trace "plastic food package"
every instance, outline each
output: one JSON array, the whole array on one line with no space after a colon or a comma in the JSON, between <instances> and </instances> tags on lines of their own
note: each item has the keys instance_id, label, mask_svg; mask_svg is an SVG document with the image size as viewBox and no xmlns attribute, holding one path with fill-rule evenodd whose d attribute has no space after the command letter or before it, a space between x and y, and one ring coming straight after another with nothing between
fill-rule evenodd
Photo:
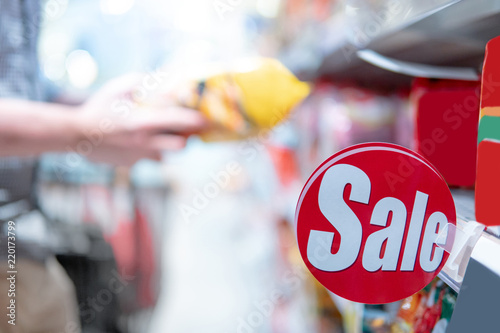
<instances>
[{"instance_id":1,"label":"plastic food package","mask_svg":"<svg viewBox=\"0 0 500 333\"><path fill-rule=\"evenodd\" d=\"M308 95L310 89L308 84L300 81L283 65L278 60L267 58L258 58L238 62L234 68L229 70L217 68L213 71L213 66L208 65L202 70L206 73L195 78L181 79L167 95L179 105L199 110L209 119L211 125L208 131L201 134L202 139L206 141L228 140L243 139L247 137L257 135L272 128L286 118L290 111Z\"/></svg>"}]
</instances>

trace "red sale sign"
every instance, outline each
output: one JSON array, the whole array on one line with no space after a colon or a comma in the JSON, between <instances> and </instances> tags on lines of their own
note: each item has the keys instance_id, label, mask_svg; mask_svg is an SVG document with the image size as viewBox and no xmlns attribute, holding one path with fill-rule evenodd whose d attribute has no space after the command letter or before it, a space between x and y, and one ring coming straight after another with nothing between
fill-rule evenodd
<instances>
[{"instance_id":1,"label":"red sale sign","mask_svg":"<svg viewBox=\"0 0 500 333\"><path fill-rule=\"evenodd\" d=\"M335 294L350 300L363 303L374 304L393 302L412 295L428 284L439 272L444 265L449 255L443 248L450 248L455 236L448 224L456 225L456 213L453 199L445 180L432 165L414 152L397 145L382 143L368 143L353 146L336 153L319 166L307 181L298 201L295 219L299 249L305 264L318 281Z\"/></svg>"}]
</instances>

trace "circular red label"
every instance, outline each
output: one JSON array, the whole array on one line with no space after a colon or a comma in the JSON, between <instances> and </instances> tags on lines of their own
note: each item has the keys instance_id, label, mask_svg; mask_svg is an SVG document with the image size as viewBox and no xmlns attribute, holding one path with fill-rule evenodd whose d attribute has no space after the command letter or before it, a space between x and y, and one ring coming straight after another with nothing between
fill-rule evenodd
<instances>
[{"instance_id":1,"label":"circular red label","mask_svg":"<svg viewBox=\"0 0 500 333\"><path fill-rule=\"evenodd\" d=\"M397 145L382 143L368 143L353 146L336 153L319 166L305 184L298 202L295 219L299 249L305 264L318 281L335 294L353 301L371 304L389 303L408 297L425 287L439 272L446 262L449 255L443 248L450 248L454 240L453 229L448 224L456 225L456 213L453 199L445 180L431 164L415 152Z\"/></svg>"}]
</instances>

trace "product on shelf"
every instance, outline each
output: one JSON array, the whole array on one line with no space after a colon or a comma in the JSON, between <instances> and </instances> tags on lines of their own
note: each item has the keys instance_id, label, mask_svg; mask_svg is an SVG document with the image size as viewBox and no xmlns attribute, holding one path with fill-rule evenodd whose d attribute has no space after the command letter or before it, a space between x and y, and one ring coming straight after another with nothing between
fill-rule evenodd
<instances>
[{"instance_id":1,"label":"product on shelf","mask_svg":"<svg viewBox=\"0 0 500 333\"><path fill-rule=\"evenodd\" d=\"M426 287L417 293L405 299L402 303L396 319L391 328L391 333L445 333L455 305L456 299L456 293L442 281L436 278Z\"/></svg>"},{"instance_id":2,"label":"product on shelf","mask_svg":"<svg viewBox=\"0 0 500 333\"><path fill-rule=\"evenodd\" d=\"M397 104L397 99L393 96L387 97L370 91L365 89L348 87L340 90L342 95L347 109L347 113L351 121L351 126L349 129L351 140L350 145L359 143L375 141L386 142L394 142L394 126L396 118Z\"/></svg>"},{"instance_id":3,"label":"product on shelf","mask_svg":"<svg viewBox=\"0 0 500 333\"><path fill-rule=\"evenodd\" d=\"M165 93L170 99L175 100L177 104L199 110L207 117L211 126L201 137L206 141L240 139L259 134L263 131L270 129L286 118L291 110L309 94L309 84L300 81L283 65L278 60L267 58L256 58L242 61L236 64L235 69L229 70L215 68L209 75L198 74L180 81L174 88ZM207 69L201 69L200 72L207 72ZM207 65L210 71L212 66Z\"/></svg>"},{"instance_id":4,"label":"product on shelf","mask_svg":"<svg viewBox=\"0 0 500 333\"><path fill-rule=\"evenodd\" d=\"M292 122L297 130L297 153L303 178L310 174L320 163L337 151L352 145L365 142L392 142L407 146L412 127L405 111L407 106L405 96L401 94L391 95L379 95L362 88L350 85L337 84L327 81L316 82L313 90L307 100L296 109Z\"/></svg>"},{"instance_id":5,"label":"product on shelf","mask_svg":"<svg viewBox=\"0 0 500 333\"><path fill-rule=\"evenodd\" d=\"M477 142L479 143L485 139L500 140L500 117L489 116L485 115L485 116L481 117L479 125L479 131L478 138Z\"/></svg>"},{"instance_id":6,"label":"product on shelf","mask_svg":"<svg viewBox=\"0 0 500 333\"><path fill-rule=\"evenodd\" d=\"M500 37L496 37L488 42L486 48L482 76L481 103L481 117L488 115L491 116L500 116L500 63L497 58L500 54Z\"/></svg>"},{"instance_id":7,"label":"product on shelf","mask_svg":"<svg viewBox=\"0 0 500 333\"><path fill-rule=\"evenodd\" d=\"M267 148L278 178L278 191L275 197L277 211L284 215L277 222L277 232L279 248L279 252L281 259L281 274L289 277L291 272L301 277L303 287L310 297L311 312L317 332L344 333L343 326L345 320L326 289L313 278L310 274L306 273L306 268L303 263L295 240L295 236L291 221L287 219L285 211L279 206L284 206L282 200L290 200L290 194L293 194L293 201L295 201L295 192L300 189L294 187L300 179L300 175L295 152L284 143L279 144L275 142L271 144L267 144ZM282 298L273 314L273 332L290 332L290 319L281 320L287 312L289 316L295 314L291 308L294 298L298 297L298 288L294 288Z\"/></svg>"},{"instance_id":8,"label":"product on shelf","mask_svg":"<svg viewBox=\"0 0 500 333\"><path fill-rule=\"evenodd\" d=\"M383 305L365 305L363 316L363 333L390 333L390 326L391 320L388 312L384 310Z\"/></svg>"},{"instance_id":9,"label":"product on shelf","mask_svg":"<svg viewBox=\"0 0 500 333\"><path fill-rule=\"evenodd\" d=\"M480 222L489 226L500 225L500 213L498 210L498 200L500 192L500 142L493 141L486 139L479 143L478 150L478 163L476 187L475 199L476 219Z\"/></svg>"},{"instance_id":10,"label":"product on shelf","mask_svg":"<svg viewBox=\"0 0 500 333\"><path fill-rule=\"evenodd\" d=\"M314 282L314 289L316 296L317 315L318 317L318 332L339 333L343 333L343 323L345 319L343 317L327 290L318 282L311 277L310 277Z\"/></svg>"},{"instance_id":11,"label":"product on shelf","mask_svg":"<svg viewBox=\"0 0 500 333\"><path fill-rule=\"evenodd\" d=\"M479 121L478 139L477 174L475 198L476 219L483 224L490 226L500 225L500 214L497 208L500 191L500 175L498 171L500 164L500 125L500 64L497 59L500 54L500 36L489 41L487 45L482 77L481 102L481 117Z\"/></svg>"},{"instance_id":12,"label":"product on shelf","mask_svg":"<svg viewBox=\"0 0 500 333\"><path fill-rule=\"evenodd\" d=\"M479 82L473 82L446 80L434 80L419 78L414 83L411 94L411 99L415 112L415 150L430 161L439 171L450 186L470 187L474 186L476 171L476 161L479 107Z\"/></svg>"}]
</instances>

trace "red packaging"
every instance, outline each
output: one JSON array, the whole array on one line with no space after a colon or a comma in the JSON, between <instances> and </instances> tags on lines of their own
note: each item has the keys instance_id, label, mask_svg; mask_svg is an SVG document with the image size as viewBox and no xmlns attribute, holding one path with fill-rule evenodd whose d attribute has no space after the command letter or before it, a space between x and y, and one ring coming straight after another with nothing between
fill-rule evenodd
<instances>
[{"instance_id":1,"label":"red packaging","mask_svg":"<svg viewBox=\"0 0 500 333\"><path fill-rule=\"evenodd\" d=\"M492 112L492 115L497 115L499 111L495 111L500 105L500 63L498 60L498 56L500 53L500 37L496 37L488 42L486 47L484 65L483 64L481 99L481 108L483 111Z\"/></svg>"},{"instance_id":2,"label":"red packaging","mask_svg":"<svg viewBox=\"0 0 500 333\"><path fill-rule=\"evenodd\" d=\"M474 186L476 171L476 159L479 110L479 95L480 83L463 81L418 79L414 83L411 94L411 99L415 112L415 150L430 161L441 173L449 185L453 186L468 187Z\"/></svg>"},{"instance_id":3,"label":"red packaging","mask_svg":"<svg viewBox=\"0 0 500 333\"><path fill-rule=\"evenodd\" d=\"M500 143L486 139L480 142L478 148L478 165L475 196L476 219L480 222L489 226L500 225L500 212L498 209L500 194Z\"/></svg>"}]
</instances>

